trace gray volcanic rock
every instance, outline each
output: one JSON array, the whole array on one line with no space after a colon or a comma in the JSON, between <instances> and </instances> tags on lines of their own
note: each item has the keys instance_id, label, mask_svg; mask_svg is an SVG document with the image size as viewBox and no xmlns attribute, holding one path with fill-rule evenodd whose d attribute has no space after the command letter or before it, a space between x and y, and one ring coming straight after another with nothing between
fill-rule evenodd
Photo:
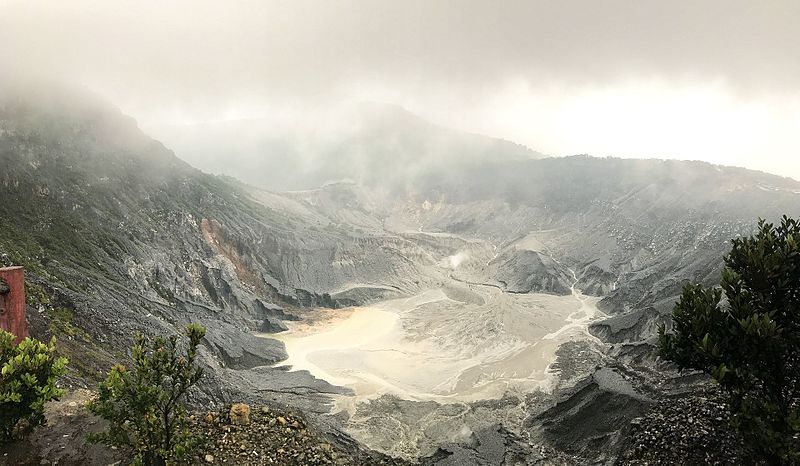
<instances>
[{"instance_id":1,"label":"gray volcanic rock","mask_svg":"<svg viewBox=\"0 0 800 466\"><path fill-rule=\"evenodd\" d=\"M256 300L255 307L260 308L263 314L263 320L258 329L262 332L267 333L276 333L288 330L288 328L283 321L288 320L299 320L299 318L291 314L284 313L284 308L280 306L260 300Z\"/></svg>"},{"instance_id":2,"label":"gray volcanic rock","mask_svg":"<svg viewBox=\"0 0 800 466\"><path fill-rule=\"evenodd\" d=\"M696 390L686 393L672 393L662 397L644 416L634 419L631 423L631 434L619 464L628 465L651 464L651 465L690 464L722 465L743 464L766 464L748 456L744 447L746 441L730 424L730 411L717 386L699 386Z\"/></svg>"},{"instance_id":3,"label":"gray volcanic rock","mask_svg":"<svg viewBox=\"0 0 800 466\"><path fill-rule=\"evenodd\" d=\"M230 394L225 395L226 402L248 401L265 400L284 406L294 407L308 414L323 414L328 412L332 405L329 395L339 395L351 393L348 389L332 385L326 381L315 378L306 371L288 371L284 368L258 367L247 371L224 369L219 373L221 378L231 385L237 387L240 396L234 397Z\"/></svg>"},{"instance_id":4,"label":"gray volcanic rock","mask_svg":"<svg viewBox=\"0 0 800 466\"><path fill-rule=\"evenodd\" d=\"M657 329L657 324L663 322L662 315L652 307L639 308L625 314L614 316L591 324L589 328L590 332L605 342L616 343L639 341L647 338L655 333Z\"/></svg>"},{"instance_id":5,"label":"gray volcanic rock","mask_svg":"<svg viewBox=\"0 0 800 466\"><path fill-rule=\"evenodd\" d=\"M499 263L495 279L502 283L507 291L517 293L526 293L543 292L564 295L570 294L571 282L567 273L552 259L533 251L524 250L505 253L494 260Z\"/></svg>"},{"instance_id":6,"label":"gray volcanic rock","mask_svg":"<svg viewBox=\"0 0 800 466\"><path fill-rule=\"evenodd\" d=\"M527 421L531 424L541 424L544 429L544 437L559 450L569 453L579 453L589 456L594 456L594 461L607 461L612 458L625 438L631 420L643 414L653 401L637 391L629 381L618 372L609 368L600 368L589 378L579 383L564 394L559 402L543 413Z\"/></svg>"},{"instance_id":7,"label":"gray volcanic rock","mask_svg":"<svg viewBox=\"0 0 800 466\"><path fill-rule=\"evenodd\" d=\"M436 452L429 456L421 459L421 465L426 466L501 466L517 464L540 464L544 457L524 443L515 435L507 430L501 424L495 424L472 434L469 443L460 444L456 443L441 446Z\"/></svg>"},{"instance_id":8,"label":"gray volcanic rock","mask_svg":"<svg viewBox=\"0 0 800 466\"><path fill-rule=\"evenodd\" d=\"M265 333L277 333L288 330L288 328L285 323L281 320L277 318L271 316L267 316L264 320L259 328L259 331Z\"/></svg>"},{"instance_id":9,"label":"gray volcanic rock","mask_svg":"<svg viewBox=\"0 0 800 466\"><path fill-rule=\"evenodd\" d=\"M225 367L237 369L250 369L254 367L271 365L288 358L283 344L275 340L259 338L233 325L218 321L204 320L197 321L209 330L204 341L212 348L216 349ZM281 321L276 321L282 325Z\"/></svg>"},{"instance_id":10,"label":"gray volcanic rock","mask_svg":"<svg viewBox=\"0 0 800 466\"><path fill-rule=\"evenodd\" d=\"M612 272L594 264L590 264L584 267L576 285L583 293L594 296L605 296L614 290L618 279L617 275Z\"/></svg>"},{"instance_id":11,"label":"gray volcanic rock","mask_svg":"<svg viewBox=\"0 0 800 466\"><path fill-rule=\"evenodd\" d=\"M352 306L379 301L399 298L405 296L405 293L396 287L374 285L376 286L355 286L331 293L331 299L340 306Z\"/></svg>"}]
</instances>

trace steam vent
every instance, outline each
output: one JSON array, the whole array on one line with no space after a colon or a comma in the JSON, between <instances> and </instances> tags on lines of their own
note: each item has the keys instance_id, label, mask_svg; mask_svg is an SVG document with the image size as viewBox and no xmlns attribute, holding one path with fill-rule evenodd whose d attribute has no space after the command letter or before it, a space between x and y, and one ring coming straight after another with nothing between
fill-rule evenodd
<instances>
[{"instance_id":1,"label":"steam vent","mask_svg":"<svg viewBox=\"0 0 800 466\"><path fill-rule=\"evenodd\" d=\"M18 343L28 336L28 331L25 313L24 269L25 268L17 266L13 267L0 268L0 328L10 332L17 336L16 342Z\"/></svg>"}]
</instances>

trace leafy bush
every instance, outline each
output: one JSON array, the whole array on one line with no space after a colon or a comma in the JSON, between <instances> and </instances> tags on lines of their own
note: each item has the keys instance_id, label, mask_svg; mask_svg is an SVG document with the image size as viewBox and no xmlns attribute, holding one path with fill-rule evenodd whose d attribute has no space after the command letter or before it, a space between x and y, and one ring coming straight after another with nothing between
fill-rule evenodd
<instances>
[{"instance_id":1,"label":"leafy bush","mask_svg":"<svg viewBox=\"0 0 800 466\"><path fill-rule=\"evenodd\" d=\"M728 396L733 416L733 425L740 430L748 441L748 447L771 464L795 464L800 462L800 247L800 227L796 220L784 217L778 227L760 220L757 235L733 240L731 251L726 257L719 288L705 288L699 285L687 285L673 312L673 334L660 329L660 353L666 359L674 362L682 369L697 369L712 375Z\"/></svg>"},{"instance_id":2,"label":"leafy bush","mask_svg":"<svg viewBox=\"0 0 800 466\"><path fill-rule=\"evenodd\" d=\"M15 428L20 420L26 420L31 427L44 423L44 404L63 395L64 391L56 386L57 379L65 373L66 358L56 356L55 337L47 344L34 339L28 338L15 345L16 336L0 329L0 403L0 443L11 439Z\"/></svg>"},{"instance_id":3,"label":"leafy bush","mask_svg":"<svg viewBox=\"0 0 800 466\"><path fill-rule=\"evenodd\" d=\"M202 326L191 324L187 326L188 344L182 356L176 335L168 338L156 337L149 342L140 332L132 349L133 367L131 371L121 365L114 366L106 379L100 386L98 399L89 404L90 411L110 421L110 429L106 432L89 435L90 441L131 448L136 453L136 463L151 466L171 463L184 457L199 440L191 435L186 423L186 412L181 400L186 391L202 377L202 369L195 366L197 348L206 331Z\"/></svg>"}]
</instances>

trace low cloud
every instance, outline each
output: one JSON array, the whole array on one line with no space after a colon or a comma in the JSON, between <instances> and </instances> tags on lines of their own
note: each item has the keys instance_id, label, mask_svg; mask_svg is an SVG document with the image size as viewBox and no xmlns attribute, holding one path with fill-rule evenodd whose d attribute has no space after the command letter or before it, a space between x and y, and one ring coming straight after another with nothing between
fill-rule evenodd
<instances>
[{"instance_id":1,"label":"low cloud","mask_svg":"<svg viewBox=\"0 0 800 466\"><path fill-rule=\"evenodd\" d=\"M184 0L168 2L7 0L0 2L0 68L77 82L97 91L148 126L268 117L283 122L355 101L376 100L399 104L437 123L506 138L555 155L584 152L606 155L696 158L763 169L800 178L800 166L792 159L800 147L795 129L800 118L800 33L796 25L800 3L792 1L755 2L718 0L685 4L648 0L534 2L422 1L234 1Z\"/></svg>"}]
</instances>

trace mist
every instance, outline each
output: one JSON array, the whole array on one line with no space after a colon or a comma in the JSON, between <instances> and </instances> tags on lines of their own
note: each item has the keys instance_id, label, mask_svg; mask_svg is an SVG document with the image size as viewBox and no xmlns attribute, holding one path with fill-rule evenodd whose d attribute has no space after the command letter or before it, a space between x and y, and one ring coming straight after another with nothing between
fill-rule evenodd
<instances>
[{"instance_id":1,"label":"mist","mask_svg":"<svg viewBox=\"0 0 800 466\"><path fill-rule=\"evenodd\" d=\"M143 129L176 150L179 156L204 169L219 172L233 154L244 164L265 157L261 149L266 138L288 147L272 155L273 171L299 170L329 151L318 141L339 140L351 132L338 116L364 101L396 105L435 125L505 139L552 156L586 153L599 156L689 159L746 167L799 178L800 126L800 35L795 24L800 8L796 2L713 1L683 5L655 1L567 2L503 2L501 6L475 1L412 2L238 1L227 2L0 1L0 67L8 73L77 83L100 94L137 120ZM249 150L208 150L207 142L189 143L199 127L228 135L220 143ZM318 142L294 145L294 140Z\"/></svg>"},{"instance_id":2,"label":"mist","mask_svg":"<svg viewBox=\"0 0 800 466\"><path fill-rule=\"evenodd\" d=\"M190 464L419 466L535 464L788 464L800 457L800 364L800 220L800 0L707 0L692 2L653 0L0 0L0 368L0 385L11 387L0 413L0 464Z\"/></svg>"}]
</instances>

